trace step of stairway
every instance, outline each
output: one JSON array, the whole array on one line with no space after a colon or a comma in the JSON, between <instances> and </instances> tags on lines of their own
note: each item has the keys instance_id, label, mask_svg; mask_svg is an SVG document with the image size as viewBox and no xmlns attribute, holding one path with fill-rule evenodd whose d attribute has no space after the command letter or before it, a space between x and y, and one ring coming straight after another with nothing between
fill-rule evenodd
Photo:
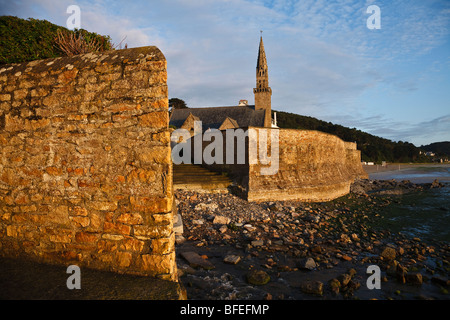
<instances>
[{"instance_id":1,"label":"step of stairway","mask_svg":"<svg viewBox=\"0 0 450 320\"><path fill-rule=\"evenodd\" d=\"M211 171L198 165L188 165L182 164L173 166L173 179L174 189L188 190L193 191L220 192L227 191L232 182L228 177L218 172Z\"/></svg>"}]
</instances>

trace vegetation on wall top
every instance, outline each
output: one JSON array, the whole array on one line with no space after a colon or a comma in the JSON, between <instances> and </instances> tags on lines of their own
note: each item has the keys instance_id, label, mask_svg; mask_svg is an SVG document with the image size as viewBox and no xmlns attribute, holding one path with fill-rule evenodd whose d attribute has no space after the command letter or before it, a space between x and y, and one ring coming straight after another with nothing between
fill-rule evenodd
<instances>
[{"instance_id":1,"label":"vegetation on wall top","mask_svg":"<svg viewBox=\"0 0 450 320\"><path fill-rule=\"evenodd\" d=\"M81 29L72 31L64 27L59 26L45 20L41 20L30 18L26 20L12 16L0 16L0 64L16 63L83 53L94 51L104 51L113 49L110 37L101 35Z\"/></svg>"}]
</instances>

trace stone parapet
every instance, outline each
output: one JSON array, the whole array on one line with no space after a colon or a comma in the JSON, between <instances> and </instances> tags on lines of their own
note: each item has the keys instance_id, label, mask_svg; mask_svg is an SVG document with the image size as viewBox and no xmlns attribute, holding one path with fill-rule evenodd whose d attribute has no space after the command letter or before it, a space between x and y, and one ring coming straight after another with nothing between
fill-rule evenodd
<instances>
[{"instance_id":1,"label":"stone parapet","mask_svg":"<svg viewBox=\"0 0 450 320\"><path fill-rule=\"evenodd\" d=\"M0 254L4 256L25 256L42 262L71 264L118 272L149 275L176 281L172 203L173 199L170 136L168 129L168 105L167 64L164 56L157 47L143 47L5 65L0 67Z\"/></svg>"}]
</instances>

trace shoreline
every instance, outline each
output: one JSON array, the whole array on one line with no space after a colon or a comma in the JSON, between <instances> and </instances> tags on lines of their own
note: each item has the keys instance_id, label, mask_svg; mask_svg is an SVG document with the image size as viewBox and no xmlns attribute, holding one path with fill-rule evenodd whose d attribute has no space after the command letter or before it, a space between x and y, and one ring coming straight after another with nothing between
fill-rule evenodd
<instances>
[{"instance_id":1,"label":"shoreline","mask_svg":"<svg viewBox=\"0 0 450 320\"><path fill-rule=\"evenodd\" d=\"M405 170L415 169L424 167L437 168L439 167L450 168L450 163L388 163L385 167L379 164L369 165L362 165L365 172L369 174L379 172L393 172Z\"/></svg>"},{"instance_id":2,"label":"shoreline","mask_svg":"<svg viewBox=\"0 0 450 320\"><path fill-rule=\"evenodd\" d=\"M363 165L363 169L368 175L369 179L374 180L389 180L393 179L401 181L402 180L409 180L415 183L430 183L437 179L441 182L450 182L450 164L389 164L383 168L381 165L372 165L374 166Z\"/></svg>"},{"instance_id":3,"label":"shoreline","mask_svg":"<svg viewBox=\"0 0 450 320\"><path fill-rule=\"evenodd\" d=\"M432 299L445 300L450 299L448 292L450 264L450 247L448 242L427 243L417 238L411 238L374 227L375 223L383 213L383 208L398 200L395 195L384 195L368 192L364 194L353 193L326 203L304 203L292 201L260 203L248 203L230 194L206 194L176 191L178 210L183 219L184 241L177 241L176 248L180 279L187 291L187 299L202 299L221 300L226 299L249 300L257 299L276 300L330 299L335 300L358 299ZM366 287L368 265L378 265L381 270L381 290L371 290ZM265 284L253 285L249 279L250 273L255 271L270 280ZM193 264L182 255L187 252L197 254L198 261ZM406 186L394 185L399 188L408 187L409 192L421 192Z\"/></svg>"}]
</instances>

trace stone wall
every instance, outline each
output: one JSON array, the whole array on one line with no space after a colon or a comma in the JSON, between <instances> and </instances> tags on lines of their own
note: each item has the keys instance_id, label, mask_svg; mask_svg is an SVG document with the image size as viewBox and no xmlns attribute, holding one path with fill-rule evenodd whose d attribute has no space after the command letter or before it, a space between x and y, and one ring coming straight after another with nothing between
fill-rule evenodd
<instances>
[{"instance_id":1,"label":"stone wall","mask_svg":"<svg viewBox=\"0 0 450 320\"><path fill-rule=\"evenodd\" d=\"M172 170L168 124L168 111L167 64L164 56L155 46L95 53L0 66L0 255L14 257L21 256L43 262L82 266L118 272L148 275L176 281L172 204Z\"/></svg>"},{"instance_id":2,"label":"stone wall","mask_svg":"<svg viewBox=\"0 0 450 320\"><path fill-rule=\"evenodd\" d=\"M367 178L367 174L363 170L360 158L360 151L356 149L356 143L345 142L336 136L316 131L283 129L268 129L272 130L279 130L279 165L278 172L273 175L262 175L260 170L263 166L259 163L249 165L248 201L255 201L298 200L303 201L328 201L349 193L351 183L357 178Z\"/></svg>"}]
</instances>

